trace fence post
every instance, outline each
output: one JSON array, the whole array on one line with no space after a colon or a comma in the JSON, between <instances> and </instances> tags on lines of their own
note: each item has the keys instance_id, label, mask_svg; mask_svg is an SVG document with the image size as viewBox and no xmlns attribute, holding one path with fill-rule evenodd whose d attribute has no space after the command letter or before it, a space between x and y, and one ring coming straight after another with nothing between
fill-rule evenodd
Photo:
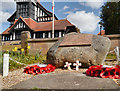
<instances>
[{"instance_id":1,"label":"fence post","mask_svg":"<svg viewBox=\"0 0 120 91\"><path fill-rule=\"evenodd\" d=\"M9 68L9 54L4 54L3 59L3 77L6 76L8 76Z\"/></svg>"},{"instance_id":2,"label":"fence post","mask_svg":"<svg viewBox=\"0 0 120 91\"><path fill-rule=\"evenodd\" d=\"M115 51L117 58L118 63L120 61L119 54L119 47L117 46L115 50Z\"/></svg>"}]
</instances>

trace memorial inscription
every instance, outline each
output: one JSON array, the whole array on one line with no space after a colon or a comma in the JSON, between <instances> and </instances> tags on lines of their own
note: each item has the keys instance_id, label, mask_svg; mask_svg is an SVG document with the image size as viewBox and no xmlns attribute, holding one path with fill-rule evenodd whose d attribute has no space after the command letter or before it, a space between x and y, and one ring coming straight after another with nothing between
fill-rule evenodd
<instances>
[{"instance_id":1,"label":"memorial inscription","mask_svg":"<svg viewBox=\"0 0 120 91\"><path fill-rule=\"evenodd\" d=\"M92 35L88 34L84 35L73 35L65 36L63 41L61 42L59 46L61 47L65 47L70 46L68 47L73 46L91 46L92 42Z\"/></svg>"}]
</instances>

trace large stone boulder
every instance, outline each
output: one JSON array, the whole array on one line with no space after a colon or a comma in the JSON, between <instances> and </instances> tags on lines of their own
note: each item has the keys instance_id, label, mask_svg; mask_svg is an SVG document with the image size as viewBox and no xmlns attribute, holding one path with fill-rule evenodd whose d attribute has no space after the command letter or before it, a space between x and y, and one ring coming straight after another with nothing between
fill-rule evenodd
<instances>
[{"instance_id":1,"label":"large stone boulder","mask_svg":"<svg viewBox=\"0 0 120 91\"><path fill-rule=\"evenodd\" d=\"M70 33L66 35L58 40L59 41L55 43L49 50L47 54L47 63L53 64L54 66L59 67L63 67L66 61L67 62L71 62L73 63L77 61L75 60L79 60L82 64L83 67L87 67L91 65L99 65L103 64L107 54L111 45L111 43L109 39L109 38L101 36L89 34Z\"/></svg>"}]
</instances>

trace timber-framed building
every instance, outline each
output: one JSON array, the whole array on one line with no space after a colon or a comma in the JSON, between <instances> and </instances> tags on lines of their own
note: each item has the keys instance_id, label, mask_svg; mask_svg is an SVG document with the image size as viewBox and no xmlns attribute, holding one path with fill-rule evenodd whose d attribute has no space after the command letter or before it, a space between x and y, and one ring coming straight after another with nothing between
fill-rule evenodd
<instances>
[{"instance_id":1,"label":"timber-framed building","mask_svg":"<svg viewBox=\"0 0 120 91\"><path fill-rule=\"evenodd\" d=\"M10 27L5 30L2 34L2 40L5 41L20 40L21 38L21 32L24 31L30 31L31 37L31 39L42 38L52 38L52 19L53 21L52 13L46 9L41 5L39 0L16 0L16 11L7 19L10 23ZM55 14L54 16L55 23L54 26L55 26L54 29L54 35L55 39L57 37L63 37L66 33L73 32L80 32L78 31L77 31L74 25L70 23L67 19L59 20L56 16Z\"/></svg>"}]
</instances>

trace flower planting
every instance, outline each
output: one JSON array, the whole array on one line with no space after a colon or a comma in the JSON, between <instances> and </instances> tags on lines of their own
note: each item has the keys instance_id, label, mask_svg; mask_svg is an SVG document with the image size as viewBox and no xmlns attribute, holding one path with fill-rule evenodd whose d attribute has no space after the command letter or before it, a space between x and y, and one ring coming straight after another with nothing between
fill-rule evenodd
<instances>
[{"instance_id":1,"label":"flower planting","mask_svg":"<svg viewBox=\"0 0 120 91\"><path fill-rule=\"evenodd\" d=\"M94 77L108 78L115 79L120 79L120 66L118 65L117 65L114 67L109 67L111 68L105 67L103 67L103 65L98 66L100 65L95 65L97 66L93 66L89 67L90 68L86 71L86 75Z\"/></svg>"},{"instance_id":2,"label":"flower planting","mask_svg":"<svg viewBox=\"0 0 120 91\"><path fill-rule=\"evenodd\" d=\"M5 53L9 54L11 59L10 58L9 63L9 70L12 70L10 71L14 70L24 67L26 65L30 64L39 63L43 63L43 60L46 60L46 56L42 56L41 53L41 51L38 51L40 52L35 54L37 55L25 55L25 49L17 47L12 48L14 49L8 50L7 50L3 52L2 52L1 56L2 55ZM31 47L29 46L27 46L28 51ZM19 62L20 63L16 63L15 61L17 61L18 62ZM14 61L13 61L10 59L16 60ZM21 64L18 64L21 63L23 63ZM1 62L0 64L2 64ZM24 64L23 66L22 64Z\"/></svg>"}]
</instances>

